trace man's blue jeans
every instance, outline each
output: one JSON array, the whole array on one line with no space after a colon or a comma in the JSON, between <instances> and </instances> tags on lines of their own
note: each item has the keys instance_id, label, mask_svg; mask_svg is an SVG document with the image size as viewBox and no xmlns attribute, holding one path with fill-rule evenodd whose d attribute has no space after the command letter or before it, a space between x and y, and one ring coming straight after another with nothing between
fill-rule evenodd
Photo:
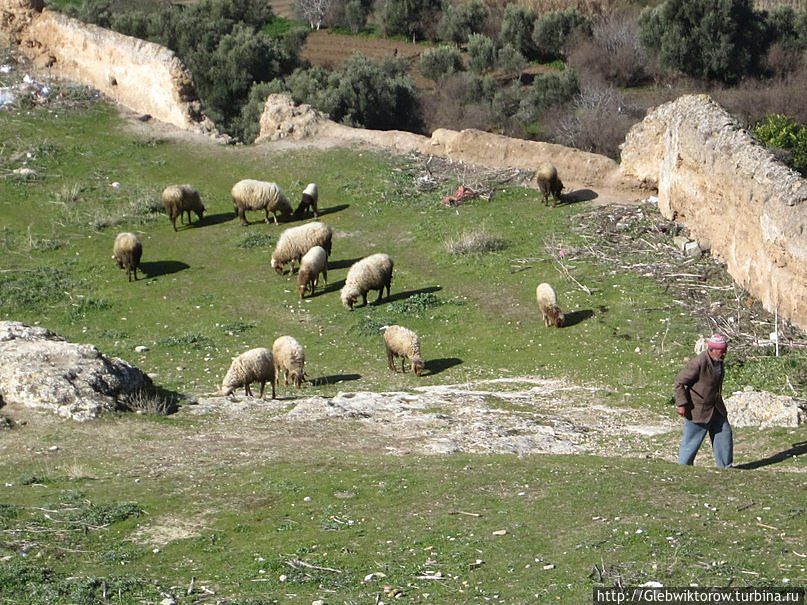
<instances>
[{"instance_id":1,"label":"man's blue jeans","mask_svg":"<svg viewBox=\"0 0 807 605\"><path fill-rule=\"evenodd\" d=\"M715 410L711 419L708 423L695 423L685 418L683 435L679 451L679 464L686 465L692 465L699 449L707 433L708 433L712 444L714 456L717 467L722 468L731 467L733 462L733 439L731 427L726 417Z\"/></svg>"}]
</instances>

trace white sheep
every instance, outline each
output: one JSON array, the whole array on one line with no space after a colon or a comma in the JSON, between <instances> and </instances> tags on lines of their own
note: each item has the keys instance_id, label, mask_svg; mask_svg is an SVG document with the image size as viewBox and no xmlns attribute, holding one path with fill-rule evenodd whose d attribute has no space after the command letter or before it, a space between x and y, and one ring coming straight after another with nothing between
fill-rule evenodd
<instances>
[{"instance_id":1,"label":"white sheep","mask_svg":"<svg viewBox=\"0 0 807 605\"><path fill-rule=\"evenodd\" d=\"M275 365L275 370L278 380L282 370L284 378L284 384L288 386L290 376L296 388L300 388L305 376L304 372L305 356L304 349L297 340L290 336L281 336L274 341L272 349L272 353Z\"/></svg>"},{"instance_id":2,"label":"white sheep","mask_svg":"<svg viewBox=\"0 0 807 605\"><path fill-rule=\"evenodd\" d=\"M387 297L389 297L393 272L393 261L389 255L381 253L376 253L365 258L352 265L348 272L345 283L340 292L341 301L346 308L352 310L360 295L365 306L367 302L367 293L371 290L379 290L378 303L381 299L385 287L387 291Z\"/></svg>"},{"instance_id":3,"label":"white sheep","mask_svg":"<svg viewBox=\"0 0 807 605\"><path fill-rule=\"evenodd\" d=\"M142 255L142 245L136 234L129 232L122 232L117 235L114 242L113 251L113 257L116 261L119 268L125 269L127 273L128 281L137 280L137 271Z\"/></svg>"},{"instance_id":4,"label":"white sheep","mask_svg":"<svg viewBox=\"0 0 807 605\"><path fill-rule=\"evenodd\" d=\"M557 203L561 198L561 193L564 187L562 181L559 179L556 167L550 163L545 163L540 166L536 176L536 180L539 188L542 193L544 205L548 205L549 197L552 196L552 207L555 207Z\"/></svg>"},{"instance_id":5,"label":"white sheep","mask_svg":"<svg viewBox=\"0 0 807 605\"><path fill-rule=\"evenodd\" d=\"M271 258L271 266L277 273L282 274L286 264L291 264L292 271L294 261L299 263L304 255L313 247L320 246L325 250L328 256L331 254L332 247L333 229L325 223L313 221L299 226L288 228L281 234Z\"/></svg>"},{"instance_id":6,"label":"white sheep","mask_svg":"<svg viewBox=\"0 0 807 605\"><path fill-rule=\"evenodd\" d=\"M253 397L250 386L252 382L260 382L260 398L263 398L266 381L270 383L272 388L272 399L276 398L275 385L276 379L274 362L272 352L265 348L254 348L243 353L234 358L222 384L221 393L225 396L232 394L236 388L243 386L247 396Z\"/></svg>"},{"instance_id":7,"label":"white sheep","mask_svg":"<svg viewBox=\"0 0 807 605\"><path fill-rule=\"evenodd\" d=\"M245 214L247 210L253 211L263 209L265 213L265 222L269 222L269 212L272 212L274 223L278 224L277 215L278 211L286 219L290 218L292 213L292 207L287 197L277 183L249 179L245 179L236 183L231 190L231 194L234 208L240 219L242 225L248 225Z\"/></svg>"},{"instance_id":8,"label":"white sheep","mask_svg":"<svg viewBox=\"0 0 807 605\"><path fill-rule=\"evenodd\" d=\"M314 246L301 259L298 275L298 290L300 298L304 297L306 291L310 289L312 295L318 283L319 274L322 274L325 283L327 286L327 260L328 256L326 250L321 246Z\"/></svg>"},{"instance_id":9,"label":"white sheep","mask_svg":"<svg viewBox=\"0 0 807 605\"><path fill-rule=\"evenodd\" d=\"M314 218L318 218L318 189L316 183L309 183L304 190L302 194L300 203L295 211L295 216L301 216L310 209L312 210Z\"/></svg>"},{"instance_id":10,"label":"white sheep","mask_svg":"<svg viewBox=\"0 0 807 605\"><path fill-rule=\"evenodd\" d=\"M565 320L565 316L557 304L557 297L555 292L551 285L547 283L541 283L536 289L536 298L546 327L553 325L558 328L562 327Z\"/></svg>"},{"instance_id":11,"label":"white sheep","mask_svg":"<svg viewBox=\"0 0 807 605\"><path fill-rule=\"evenodd\" d=\"M398 325L386 326L383 334L388 360L388 366L393 372L397 372L394 360L397 356L401 358L401 372L405 374L405 360L409 359L412 370L418 377L422 374L425 364L421 356L419 339L416 333L404 327Z\"/></svg>"},{"instance_id":12,"label":"white sheep","mask_svg":"<svg viewBox=\"0 0 807 605\"><path fill-rule=\"evenodd\" d=\"M170 185L165 188L162 194L162 201L173 227L174 231L177 231L176 224L177 217L179 217L182 225L184 222L184 215L187 211L188 224L191 225L191 210L197 214L199 221L201 221L205 211L205 207L202 202L198 191L190 185L186 184L180 185Z\"/></svg>"}]
</instances>

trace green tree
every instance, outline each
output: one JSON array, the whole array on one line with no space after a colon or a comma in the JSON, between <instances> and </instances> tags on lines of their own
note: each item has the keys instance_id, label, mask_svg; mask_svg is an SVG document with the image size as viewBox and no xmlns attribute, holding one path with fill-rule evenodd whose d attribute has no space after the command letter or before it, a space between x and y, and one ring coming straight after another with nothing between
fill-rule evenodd
<instances>
[{"instance_id":1,"label":"green tree","mask_svg":"<svg viewBox=\"0 0 807 605\"><path fill-rule=\"evenodd\" d=\"M358 34L366 25L369 12L362 0L347 0L344 5L344 16L345 24L353 34Z\"/></svg>"},{"instance_id":2,"label":"green tree","mask_svg":"<svg viewBox=\"0 0 807 605\"><path fill-rule=\"evenodd\" d=\"M524 56L512 44L507 44L498 51L497 58L497 66L511 78L516 79L520 77L527 62Z\"/></svg>"},{"instance_id":3,"label":"green tree","mask_svg":"<svg viewBox=\"0 0 807 605\"><path fill-rule=\"evenodd\" d=\"M469 37L467 47L469 68L476 73L484 73L490 70L495 66L496 58L496 51L494 41L488 37L482 34L473 34Z\"/></svg>"},{"instance_id":4,"label":"green tree","mask_svg":"<svg viewBox=\"0 0 807 605\"><path fill-rule=\"evenodd\" d=\"M650 53L656 55L666 67L678 70L691 76L733 83L745 76L758 72L761 59L767 49L761 16L753 10L753 0L666 0L661 5L644 11L640 17L640 41Z\"/></svg>"},{"instance_id":5,"label":"green tree","mask_svg":"<svg viewBox=\"0 0 807 605\"><path fill-rule=\"evenodd\" d=\"M557 74L541 74L537 75L530 86L526 88L519 105L518 118L524 123L529 123L538 120L549 109L555 106L565 104L574 98L580 91L577 75L571 69Z\"/></svg>"},{"instance_id":6,"label":"green tree","mask_svg":"<svg viewBox=\"0 0 807 605\"><path fill-rule=\"evenodd\" d=\"M419 62L419 71L423 77L437 82L448 75L457 72L462 71L463 67L461 55L457 48L450 46L442 46L434 48L428 49L421 54Z\"/></svg>"},{"instance_id":7,"label":"green tree","mask_svg":"<svg viewBox=\"0 0 807 605\"><path fill-rule=\"evenodd\" d=\"M383 0L379 16L384 34L388 36L400 35L409 38L432 39L441 13L441 0Z\"/></svg>"},{"instance_id":8,"label":"green tree","mask_svg":"<svg viewBox=\"0 0 807 605\"><path fill-rule=\"evenodd\" d=\"M535 59L537 51L532 36L536 20L536 14L530 9L511 3L506 6L502 19L500 33L500 40L516 49L522 56L528 59Z\"/></svg>"},{"instance_id":9,"label":"green tree","mask_svg":"<svg viewBox=\"0 0 807 605\"><path fill-rule=\"evenodd\" d=\"M563 58L563 48L570 35L576 31L588 36L592 36L592 26L590 21L577 10L571 9L549 12L536 21L532 36L533 41L540 59L547 61Z\"/></svg>"},{"instance_id":10,"label":"green tree","mask_svg":"<svg viewBox=\"0 0 807 605\"><path fill-rule=\"evenodd\" d=\"M441 40L459 45L467 43L471 35L481 32L484 26L488 11L482 0L470 0L470 2L457 4L448 4L443 11L443 15L438 25L438 35Z\"/></svg>"}]
</instances>

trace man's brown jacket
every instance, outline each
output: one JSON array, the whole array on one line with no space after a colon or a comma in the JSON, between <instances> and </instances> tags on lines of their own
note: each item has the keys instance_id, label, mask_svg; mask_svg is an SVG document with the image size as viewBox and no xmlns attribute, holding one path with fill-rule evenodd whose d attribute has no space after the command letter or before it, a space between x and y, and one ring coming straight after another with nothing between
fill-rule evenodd
<instances>
[{"instance_id":1,"label":"man's brown jacket","mask_svg":"<svg viewBox=\"0 0 807 605\"><path fill-rule=\"evenodd\" d=\"M677 376L674 383L675 401L677 406L687 406L686 418L698 423L708 423L711 419L715 408L726 418L727 412L722 397L723 373L716 372L716 364L712 361L707 352L703 352L697 357L689 361L684 368Z\"/></svg>"}]
</instances>

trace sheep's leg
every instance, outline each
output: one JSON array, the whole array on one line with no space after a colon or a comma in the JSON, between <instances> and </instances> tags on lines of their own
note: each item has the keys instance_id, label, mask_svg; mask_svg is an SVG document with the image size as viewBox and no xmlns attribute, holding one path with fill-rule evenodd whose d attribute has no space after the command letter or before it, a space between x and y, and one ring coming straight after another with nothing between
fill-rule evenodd
<instances>
[{"instance_id":1,"label":"sheep's leg","mask_svg":"<svg viewBox=\"0 0 807 605\"><path fill-rule=\"evenodd\" d=\"M245 213L245 209L239 207L238 211L238 215L242 226L247 226L250 224L249 223L246 218Z\"/></svg>"},{"instance_id":2,"label":"sheep's leg","mask_svg":"<svg viewBox=\"0 0 807 605\"><path fill-rule=\"evenodd\" d=\"M269 382L271 382L272 392L272 399L276 399L275 380L273 379Z\"/></svg>"},{"instance_id":3,"label":"sheep's leg","mask_svg":"<svg viewBox=\"0 0 807 605\"><path fill-rule=\"evenodd\" d=\"M325 286L327 286L327 267L323 269L321 274L322 274L324 281Z\"/></svg>"},{"instance_id":4,"label":"sheep's leg","mask_svg":"<svg viewBox=\"0 0 807 605\"><path fill-rule=\"evenodd\" d=\"M253 396L251 391L250 384L251 383L245 383L245 395L251 397Z\"/></svg>"},{"instance_id":5,"label":"sheep's leg","mask_svg":"<svg viewBox=\"0 0 807 605\"><path fill-rule=\"evenodd\" d=\"M260 392L259 396L261 400L262 399L264 398L264 393L266 381L261 381L260 384Z\"/></svg>"},{"instance_id":6,"label":"sheep's leg","mask_svg":"<svg viewBox=\"0 0 807 605\"><path fill-rule=\"evenodd\" d=\"M284 385L287 386L289 385L289 371L288 369L284 369Z\"/></svg>"},{"instance_id":7,"label":"sheep's leg","mask_svg":"<svg viewBox=\"0 0 807 605\"><path fill-rule=\"evenodd\" d=\"M401 371L402 373L406 373L405 366L406 356L402 355L401 358Z\"/></svg>"},{"instance_id":8,"label":"sheep's leg","mask_svg":"<svg viewBox=\"0 0 807 605\"><path fill-rule=\"evenodd\" d=\"M394 372L395 373L397 373L397 369L394 363L394 356L393 352L389 349L387 349L388 364L388 368Z\"/></svg>"},{"instance_id":9,"label":"sheep's leg","mask_svg":"<svg viewBox=\"0 0 807 605\"><path fill-rule=\"evenodd\" d=\"M176 217L175 215L170 217L172 223L173 229L176 233L177 230L176 223Z\"/></svg>"},{"instance_id":10,"label":"sheep's leg","mask_svg":"<svg viewBox=\"0 0 807 605\"><path fill-rule=\"evenodd\" d=\"M367 293L362 293L363 303L366 307L367 303Z\"/></svg>"}]
</instances>

